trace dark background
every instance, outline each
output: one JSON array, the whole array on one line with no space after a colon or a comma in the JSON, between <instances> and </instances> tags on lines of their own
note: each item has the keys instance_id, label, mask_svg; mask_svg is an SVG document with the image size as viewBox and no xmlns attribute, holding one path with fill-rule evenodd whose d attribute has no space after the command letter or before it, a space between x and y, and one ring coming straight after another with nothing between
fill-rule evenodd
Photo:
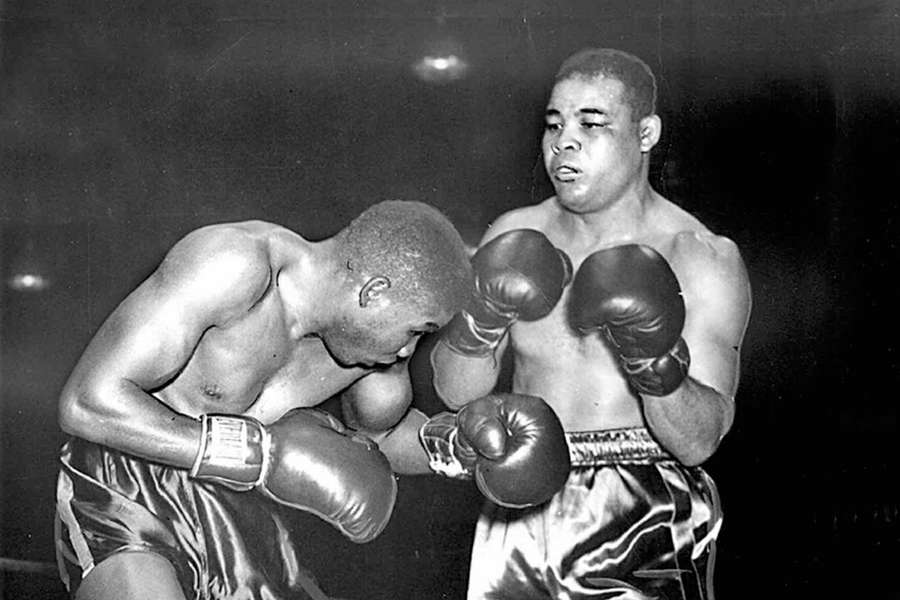
<instances>
[{"instance_id":1,"label":"dark background","mask_svg":"<svg viewBox=\"0 0 900 600\"><path fill-rule=\"evenodd\" d=\"M52 528L57 450L63 439L55 420L56 395L86 342L115 304L152 270L169 246L190 229L212 222L257 218L283 223L310 238L329 236L369 204L384 198L420 199L444 210L472 245L493 217L510 208L543 199L550 191L539 157L541 115L552 73L566 55L589 44L618 47L641 55L657 73L664 130L650 169L655 188L740 245L754 292L735 426L707 467L719 484L726 514L718 551L717 590L720 598L897 597L898 499L894 490L897 374L897 177L900 163L900 8L892 3L767 0L739 3L462 0L444 3L413 0L88 2L0 0L0 410L0 556L24 562L38 572L0 570L0 598L59 598L62 587L41 565L53 561ZM297 527L309 529L306 562L330 593L353 598L462 598L479 498L469 485L430 477L402 478L398 508L385 534L370 545L354 546L313 518L299 517ZM410 66L437 46L454 48L470 67L455 81L423 81ZM42 291L16 290L6 279L28 269L45 274L50 285ZM422 364L428 341L415 358L420 407L437 410Z\"/></svg>"}]
</instances>

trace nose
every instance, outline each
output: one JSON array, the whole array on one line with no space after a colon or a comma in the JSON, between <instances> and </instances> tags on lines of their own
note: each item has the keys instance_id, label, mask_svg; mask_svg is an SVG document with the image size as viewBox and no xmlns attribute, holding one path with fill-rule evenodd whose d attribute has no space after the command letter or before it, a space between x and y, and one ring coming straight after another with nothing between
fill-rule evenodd
<instances>
[{"instance_id":1,"label":"nose","mask_svg":"<svg viewBox=\"0 0 900 600\"><path fill-rule=\"evenodd\" d=\"M563 127L556 139L551 142L550 147L552 152L558 155L562 150L577 151L581 150L581 144L572 130L568 127Z\"/></svg>"}]
</instances>

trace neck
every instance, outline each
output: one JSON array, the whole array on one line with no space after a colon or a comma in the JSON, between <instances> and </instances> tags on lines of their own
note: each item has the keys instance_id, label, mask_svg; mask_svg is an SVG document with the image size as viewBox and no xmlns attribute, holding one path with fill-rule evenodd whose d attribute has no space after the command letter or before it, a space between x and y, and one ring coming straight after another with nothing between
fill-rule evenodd
<instances>
[{"instance_id":1,"label":"neck","mask_svg":"<svg viewBox=\"0 0 900 600\"><path fill-rule=\"evenodd\" d=\"M304 333L308 335L318 333L329 326L335 320L341 292L346 275L342 267L335 258L334 242L329 239L323 241L309 244L308 249L303 258L292 265L282 273L282 279L280 283L282 294L289 311L302 326Z\"/></svg>"},{"instance_id":2,"label":"neck","mask_svg":"<svg viewBox=\"0 0 900 600\"><path fill-rule=\"evenodd\" d=\"M598 240L614 245L628 242L640 234L645 227L648 213L659 199L645 178L641 178L639 184L629 188L617 198L603 202L598 207L586 212L573 212L563 209L561 223L569 232L573 239L583 239L593 244Z\"/></svg>"}]
</instances>

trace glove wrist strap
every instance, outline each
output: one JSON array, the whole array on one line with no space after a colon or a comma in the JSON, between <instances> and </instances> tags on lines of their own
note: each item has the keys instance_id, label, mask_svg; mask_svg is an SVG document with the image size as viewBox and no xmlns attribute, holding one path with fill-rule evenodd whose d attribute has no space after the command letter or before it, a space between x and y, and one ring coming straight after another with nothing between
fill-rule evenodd
<instances>
[{"instance_id":1,"label":"glove wrist strap","mask_svg":"<svg viewBox=\"0 0 900 600\"><path fill-rule=\"evenodd\" d=\"M461 479L472 479L475 453L471 448L467 448L462 439L458 439L458 430L455 413L444 412L434 416L423 425L419 432L420 441L428 456L430 468L436 473L452 478ZM463 455L463 462L457 454L458 448ZM471 451L472 457L468 456Z\"/></svg>"},{"instance_id":2,"label":"glove wrist strap","mask_svg":"<svg viewBox=\"0 0 900 600\"><path fill-rule=\"evenodd\" d=\"M445 331L444 340L448 347L460 354L467 356L488 356L493 355L507 331L511 322L500 325L482 325L469 311L463 310L455 315Z\"/></svg>"},{"instance_id":3,"label":"glove wrist strap","mask_svg":"<svg viewBox=\"0 0 900 600\"><path fill-rule=\"evenodd\" d=\"M659 396L667 395L675 391L688 374L690 362L690 354L687 346L682 337L664 356L645 358L622 357L621 362L624 371L632 385L640 392L648 395Z\"/></svg>"},{"instance_id":4,"label":"glove wrist strap","mask_svg":"<svg viewBox=\"0 0 900 600\"><path fill-rule=\"evenodd\" d=\"M232 415L209 414L201 416L201 445L190 472L192 478L220 483L238 491L246 491L252 489L266 478L266 458L271 440L268 433L260 422L252 418Z\"/></svg>"}]
</instances>

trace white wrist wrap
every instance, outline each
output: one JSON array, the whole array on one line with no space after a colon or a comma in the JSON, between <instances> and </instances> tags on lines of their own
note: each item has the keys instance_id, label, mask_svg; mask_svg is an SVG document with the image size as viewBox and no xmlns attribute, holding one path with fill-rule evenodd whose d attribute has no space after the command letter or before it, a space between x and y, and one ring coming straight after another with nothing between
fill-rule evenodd
<instances>
[{"instance_id":1,"label":"white wrist wrap","mask_svg":"<svg viewBox=\"0 0 900 600\"><path fill-rule=\"evenodd\" d=\"M471 333L484 347L489 348L491 352L496 349L509 327L509 324L495 327L487 327L479 324L471 314L464 310L460 312Z\"/></svg>"},{"instance_id":2,"label":"white wrist wrap","mask_svg":"<svg viewBox=\"0 0 900 600\"><path fill-rule=\"evenodd\" d=\"M451 478L468 479L472 478L472 470L459 460L454 451L458 429L456 423L456 415L452 413L440 413L432 418L422 426L419 432L420 440L429 458L429 466L434 472Z\"/></svg>"}]
</instances>

